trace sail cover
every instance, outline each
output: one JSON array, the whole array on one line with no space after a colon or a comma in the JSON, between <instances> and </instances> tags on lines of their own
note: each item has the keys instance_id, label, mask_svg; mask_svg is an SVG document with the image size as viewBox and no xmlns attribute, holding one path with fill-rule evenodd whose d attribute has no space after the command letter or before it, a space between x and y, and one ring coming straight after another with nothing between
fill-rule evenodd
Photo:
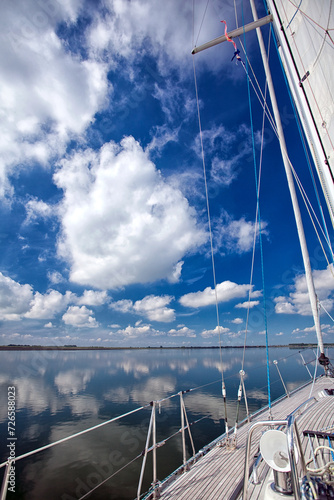
<instances>
[{"instance_id":1,"label":"sail cover","mask_svg":"<svg viewBox=\"0 0 334 500\"><path fill-rule=\"evenodd\" d=\"M281 46L283 62L288 78L309 143L311 152L314 156L319 175L333 221L334 209L334 93L334 8L333 0L268 0L269 9L273 13L278 29L277 33Z\"/></svg>"}]
</instances>

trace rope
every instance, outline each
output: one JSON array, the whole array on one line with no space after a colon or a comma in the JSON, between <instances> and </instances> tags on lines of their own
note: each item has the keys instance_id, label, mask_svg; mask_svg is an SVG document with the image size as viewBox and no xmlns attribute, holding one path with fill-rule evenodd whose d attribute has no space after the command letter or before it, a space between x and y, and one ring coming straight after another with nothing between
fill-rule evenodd
<instances>
[{"instance_id":1,"label":"rope","mask_svg":"<svg viewBox=\"0 0 334 500\"><path fill-rule=\"evenodd\" d=\"M293 166L290 161L290 166L298 187L308 213L313 226L320 245L328 265L329 267L330 263L324 248L320 237L314 221L315 220L319 227L325 240L328 245L330 253L331 253L332 261L334 260L333 252L331 246L329 239L325 233L315 213L314 209L298 176ZM326 234L328 229L325 226ZM331 269L332 274L334 278L333 270ZM320 204L320 209L322 213L322 208ZM313 214L312 216L311 211Z\"/></svg>"},{"instance_id":2,"label":"rope","mask_svg":"<svg viewBox=\"0 0 334 500\"><path fill-rule=\"evenodd\" d=\"M267 81L265 87L263 108L262 128L261 139L260 157L259 166L258 187L257 194L257 198L259 198L260 188L261 183L262 161L263 150L264 130L266 112L267 104L266 100L267 92ZM259 211L259 206L257 202L256 206L255 227L254 233L252 261L251 268L250 285L248 302L250 306L251 290L253 278L254 266L255 255L256 241ZM245 352L246 348L246 342L247 338L249 317L250 312L250 308L248 305L247 312L244 345L242 362L240 374L244 371ZM240 382L241 385L241 379Z\"/></svg>"},{"instance_id":3,"label":"rope","mask_svg":"<svg viewBox=\"0 0 334 500\"><path fill-rule=\"evenodd\" d=\"M201 22L198 33L195 44L193 41L193 47L197 45L198 39L200 35L200 34L203 24L206 14L207 10L210 0L207 0L206 6L203 14ZM193 19L193 27L194 25L194 17ZM194 11L194 6L193 8L193 13ZM194 40L194 35L193 38Z\"/></svg>"},{"instance_id":4,"label":"rope","mask_svg":"<svg viewBox=\"0 0 334 500\"><path fill-rule=\"evenodd\" d=\"M322 231L324 235L326 241L330 251L333 262L334 261L334 257L326 221L324 215L324 213L317 186L312 167L312 162L311 162L305 139L305 135L301 125L299 116L297 112L295 103L293 98L288 84L285 77L285 80L288 91L289 96L297 126L301 140L306 160L310 174L318 206L321 216L323 227Z\"/></svg>"},{"instance_id":5,"label":"rope","mask_svg":"<svg viewBox=\"0 0 334 500\"><path fill-rule=\"evenodd\" d=\"M277 43L274 36L274 39L276 50L282 71L288 93L299 132L304 150L304 152L314 187L319 208L321 213L321 217L323 222L324 229L327 235L326 240L330 250L331 255L334 262L333 252L331 247L329 235L325 219L324 218L323 211L317 189L315 183L310 160L305 142L303 133L293 97L287 79L280 55ZM303 12L298 6L295 16L299 9L299 11L303 16L316 25L322 29L329 36L328 30L326 30ZM268 14L268 10L266 5L264 1L264 6L267 14ZM273 26L271 26L271 31L273 31Z\"/></svg>"},{"instance_id":6,"label":"rope","mask_svg":"<svg viewBox=\"0 0 334 500\"><path fill-rule=\"evenodd\" d=\"M214 287L215 295L215 300L217 323L218 332L219 338L219 348L221 369L222 379L222 392L224 403L225 423L226 433L228 438L228 422L227 413L226 392L226 388L224 380L224 372L222 358L221 333L219 318L219 314L218 299L216 277L214 256L213 245L213 240L211 223L210 210L207 181L205 159L204 153L203 138L201 122L200 110L198 92L196 73L195 60L193 55L193 62L194 78L196 97L198 120L199 126L202 161L204 178L207 210L210 242L211 256L213 276Z\"/></svg>"},{"instance_id":7,"label":"rope","mask_svg":"<svg viewBox=\"0 0 334 500\"><path fill-rule=\"evenodd\" d=\"M261 259L261 268L263 291L263 301L264 315L265 329L266 347L267 369L268 402L269 409L269 413L271 413L271 398L270 383L269 360L268 332L267 324L266 301L264 271L263 244L262 246L262 229L260 208L259 199L259 187L255 151L255 144L254 129L252 113L251 97L250 92L250 86L248 70L248 60L246 56L247 89L248 91L248 98L250 115L251 131L252 136L253 158L257 199L258 214L259 234L260 251ZM245 52L247 55L245 33L244 34L244 40ZM242 7L242 22L244 26L244 18L243 5Z\"/></svg>"},{"instance_id":8,"label":"rope","mask_svg":"<svg viewBox=\"0 0 334 500\"><path fill-rule=\"evenodd\" d=\"M294 114L297 124L304 149L304 151L309 168L314 187L323 225L323 229L317 218L311 203L307 200L310 206L318 225L321 229L321 231L328 246L332 261L334 261L334 256L325 219L323 214L323 210L317 190L311 165L308 155L298 116L295 107L291 92L287 83L285 74L283 70L284 76L288 90ZM248 77L256 96L264 110L269 122L270 123L275 134L278 138L276 127L272 116L259 85L254 72L251 66L244 47L241 42L241 44L246 57L246 63L251 68L255 81L256 85L254 84L244 63L241 61L243 67ZM288 156L287 151L285 153L300 190L306 206L307 208L307 202L305 201L307 198L305 194L303 195L301 186L302 186ZM330 264L319 236L316 229L315 229L318 240L321 246L328 265ZM307 209L314 228L315 228L313 220L308 208ZM263 98L264 104L261 99L260 95ZM278 50L277 45L275 41L277 52ZM281 60L279 58L281 66L282 66Z\"/></svg>"}]
</instances>

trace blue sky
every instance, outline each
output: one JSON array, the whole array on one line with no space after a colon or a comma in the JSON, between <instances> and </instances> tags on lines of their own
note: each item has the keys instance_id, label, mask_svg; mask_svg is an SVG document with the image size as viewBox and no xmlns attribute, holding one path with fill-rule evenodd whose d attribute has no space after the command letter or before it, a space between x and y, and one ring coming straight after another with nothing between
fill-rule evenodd
<instances>
[{"instance_id":1,"label":"blue sky","mask_svg":"<svg viewBox=\"0 0 334 500\"><path fill-rule=\"evenodd\" d=\"M209 238L191 51L194 38L198 45L223 33L225 19L230 30L235 28L233 1L211 0L201 27L206 2L195 2L194 31L192 1L114 0L95 1L61 0L24 0L15 3L3 0L1 17L0 86L1 97L0 180L1 211L0 344L133 346L218 345L218 339ZM222 344L243 345L246 320L256 209L255 181L246 75L241 65L231 59L235 49L229 42L195 57L209 193ZM315 341L296 231L277 142L268 124L265 128L260 202L263 233L265 285L269 339L272 344ZM292 162L306 189L312 185L275 52L270 55ZM259 248L257 243L247 344L264 345L263 292ZM329 313L333 312L333 277L307 220L311 257L318 296ZM262 115L255 96L251 93L257 161L259 157ZM260 80L263 75L253 34L246 37L247 53ZM329 317L322 314L324 341L333 341L333 327ZM245 23L250 21L249 9L244 5Z\"/></svg>"}]
</instances>

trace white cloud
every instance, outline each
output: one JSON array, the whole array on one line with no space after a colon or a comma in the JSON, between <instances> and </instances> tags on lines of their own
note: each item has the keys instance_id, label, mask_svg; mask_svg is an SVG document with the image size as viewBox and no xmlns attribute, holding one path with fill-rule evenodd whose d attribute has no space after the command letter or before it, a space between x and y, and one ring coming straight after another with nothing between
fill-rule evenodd
<instances>
[{"instance_id":1,"label":"white cloud","mask_svg":"<svg viewBox=\"0 0 334 500\"><path fill-rule=\"evenodd\" d=\"M236 308L242 308L246 309L250 308L250 309L255 307L259 305L260 302L258 301L245 301L247 302L240 303L235 305Z\"/></svg>"},{"instance_id":2,"label":"white cloud","mask_svg":"<svg viewBox=\"0 0 334 500\"><path fill-rule=\"evenodd\" d=\"M54 177L57 186L65 191L60 211L62 220L62 233L58 247L59 255L68 261L71 267L70 278L73 282L105 289L115 288L135 283L146 283L165 278L175 280L175 268L185 254L195 249L206 240L206 232L197 226L195 213L179 190L173 188L165 181L137 142L131 137L126 137L118 147L115 143L106 143L99 152L87 151L76 153L62 163L61 167Z\"/></svg>"},{"instance_id":3,"label":"white cloud","mask_svg":"<svg viewBox=\"0 0 334 500\"><path fill-rule=\"evenodd\" d=\"M221 125L218 125L202 131L202 136L204 151L210 151L210 159L211 165L208 169L208 180L214 184L228 187L237 177L240 169L241 162L245 163L245 158L251 159L252 146L250 130L247 126L242 125L236 129L228 129ZM195 138L194 146L194 150L199 157L201 157L201 147L200 134Z\"/></svg>"},{"instance_id":4,"label":"white cloud","mask_svg":"<svg viewBox=\"0 0 334 500\"><path fill-rule=\"evenodd\" d=\"M125 313L135 313L144 316L151 321L170 322L175 319L175 313L174 309L167 307L174 298L175 297L164 295L166 296L159 296L149 295L140 300L138 300L134 303L130 300L125 299L111 303L110 307L118 311Z\"/></svg>"},{"instance_id":5,"label":"white cloud","mask_svg":"<svg viewBox=\"0 0 334 500\"><path fill-rule=\"evenodd\" d=\"M236 318L232 320L232 323L235 324L241 324L243 323L243 319L239 318Z\"/></svg>"},{"instance_id":6,"label":"white cloud","mask_svg":"<svg viewBox=\"0 0 334 500\"><path fill-rule=\"evenodd\" d=\"M123 299L118 301L110 303L110 307L115 310L123 313L127 313L133 311L133 303L131 300L127 299Z\"/></svg>"},{"instance_id":7,"label":"white cloud","mask_svg":"<svg viewBox=\"0 0 334 500\"><path fill-rule=\"evenodd\" d=\"M288 296L280 296L275 299L275 310L277 314L297 314L306 316L312 314L305 276L304 274L302 275L297 275L294 279L294 283L292 290ZM333 293L334 289L334 281L332 272L333 268L332 266L328 266L325 270L316 270L312 272L316 292L319 300L324 306L326 310L330 311L333 307L334 303Z\"/></svg>"},{"instance_id":8,"label":"white cloud","mask_svg":"<svg viewBox=\"0 0 334 500\"><path fill-rule=\"evenodd\" d=\"M33 298L33 291L31 286L26 284L22 285L8 277L7 277L0 273L0 320L17 320L29 310L31 302Z\"/></svg>"},{"instance_id":9,"label":"white cloud","mask_svg":"<svg viewBox=\"0 0 334 500\"><path fill-rule=\"evenodd\" d=\"M172 141L173 142L177 142L178 138L178 134L180 129L180 127L174 130L171 129L165 124L161 126L155 126L152 134L152 138L151 142L147 145L146 150L151 153L160 154L165 145Z\"/></svg>"},{"instance_id":10,"label":"white cloud","mask_svg":"<svg viewBox=\"0 0 334 500\"><path fill-rule=\"evenodd\" d=\"M274 298L275 306L275 312L278 314L297 314L297 310L287 297L281 296Z\"/></svg>"},{"instance_id":11,"label":"white cloud","mask_svg":"<svg viewBox=\"0 0 334 500\"><path fill-rule=\"evenodd\" d=\"M60 272L56 271L49 271L47 274L47 276L49 280L52 284L58 284L66 281L65 279Z\"/></svg>"},{"instance_id":12,"label":"white cloud","mask_svg":"<svg viewBox=\"0 0 334 500\"><path fill-rule=\"evenodd\" d=\"M30 310L25 314L25 318L46 319L54 318L56 314L60 312L65 309L69 302L73 300L73 295L69 290L64 295L59 292L55 290L50 290L44 295L36 292L30 306Z\"/></svg>"},{"instance_id":13,"label":"white cloud","mask_svg":"<svg viewBox=\"0 0 334 500\"><path fill-rule=\"evenodd\" d=\"M228 212L222 211L220 218L214 222L214 235L215 247L230 253L235 252L241 254L250 251L253 247L255 230L257 238L259 234L259 228L253 221L247 221L242 217L241 219L237 220L232 219ZM262 221L261 226L262 234L268 236L267 225L266 221Z\"/></svg>"},{"instance_id":14,"label":"white cloud","mask_svg":"<svg viewBox=\"0 0 334 500\"><path fill-rule=\"evenodd\" d=\"M0 147L1 151L0 172L0 196L11 195L12 191L8 178L14 170L25 168L32 162L48 167L50 159L65 152L67 141L74 136L82 133L92 120L94 115L104 104L108 88L107 78L107 68L103 63L93 60L84 60L72 54L56 34L59 22L75 22L79 5L74 2L37 2L30 0L19 0L15 3L5 2L2 6L0 23L1 37L0 66L0 93L2 97L0 105Z\"/></svg>"},{"instance_id":15,"label":"white cloud","mask_svg":"<svg viewBox=\"0 0 334 500\"><path fill-rule=\"evenodd\" d=\"M203 291L201 291L187 294L181 297L179 301L183 306L196 308L214 304L216 300L215 290L209 287L208 287ZM248 285L239 285L233 282L229 281L225 281L217 285L217 294L218 302L227 302L233 299L243 297L248 293L250 286Z\"/></svg>"},{"instance_id":16,"label":"white cloud","mask_svg":"<svg viewBox=\"0 0 334 500\"><path fill-rule=\"evenodd\" d=\"M167 307L174 298L170 296L156 296L150 295L141 300L136 301L133 306L133 308L137 313L145 315L150 321L170 322L175 319L175 312L172 308Z\"/></svg>"},{"instance_id":17,"label":"white cloud","mask_svg":"<svg viewBox=\"0 0 334 500\"><path fill-rule=\"evenodd\" d=\"M183 103L185 103L184 91L180 86L176 86L174 82L166 80L164 83L164 86L160 86L156 83L155 83L153 96L160 101L161 106L164 113L168 122L173 122L173 117L177 114L178 110L183 109ZM172 139L172 136L169 137Z\"/></svg>"},{"instance_id":18,"label":"white cloud","mask_svg":"<svg viewBox=\"0 0 334 500\"><path fill-rule=\"evenodd\" d=\"M169 282L172 283L176 283L180 280L182 269L182 267L184 263L184 261L179 261L174 267L174 268L171 274L168 279Z\"/></svg>"},{"instance_id":19,"label":"white cloud","mask_svg":"<svg viewBox=\"0 0 334 500\"><path fill-rule=\"evenodd\" d=\"M116 333L115 331L108 334L114 337L117 336L121 336L125 339L134 339L140 337L160 336L164 334L158 330L156 330L149 325L138 325L134 327L130 326L130 325L123 329L119 329Z\"/></svg>"},{"instance_id":20,"label":"white cloud","mask_svg":"<svg viewBox=\"0 0 334 500\"><path fill-rule=\"evenodd\" d=\"M190 57L191 47L190 41L192 12L190 4L173 0L164 5L164 16L161 15L161 4L147 0L134 0L130 4L126 1L107 0L104 5L109 6L111 15L97 18L90 31L89 45L92 53L97 57L107 57L111 53L132 62L138 57L139 48L157 56L160 71L168 71L164 67L167 61L173 61L174 65L181 64L186 56ZM170 32L171 28L170 22L173 18L173 37ZM186 51L179 49L186 46L190 48ZM168 45L168 51L164 50Z\"/></svg>"},{"instance_id":21,"label":"white cloud","mask_svg":"<svg viewBox=\"0 0 334 500\"><path fill-rule=\"evenodd\" d=\"M27 214L25 221L25 225L33 222L39 218L44 219L44 220L52 217L53 213L53 208L49 205L43 201L33 198L27 201L25 206Z\"/></svg>"},{"instance_id":22,"label":"white cloud","mask_svg":"<svg viewBox=\"0 0 334 500\"><path fill-rule=\"evenodd\" d=\"M182 336L196 338L196 335L194 330L189 328L185 326L184 326L178 329L172 329L168 331L168 335L173 336Z\"/></svg>"},{"instance_id":23,"label":"white cloud","mask_svg":"<svg viewBox=\"0 0 334 500\"><path fill-rule=\"evenodd\" d=\"M85 290L82 296L78 298L76 303L79 305L97 306L102 305L108 302L108 296L106 291L101 291Z\"/></svg>"},{"instance_id":24,"label":"white cloud","mask_svg":"<svg viewBox=\"0 0 334 500\"><path fill-rule=\"evenodd\" d=\"M93 310L88 309L84 306L79 307L77 306L70 306L67 311L62 318L65 324L81 328L83 327L90 328L95 328L99 326L99 325L93 315Z\"/></svg>"},{"instance_id":25,"label":"white cloud","mask_svg":"<svg viewBox=\"0 0 334 500\"><path fill-rule=\"evenodd\" d=\"M52 289L43 294L37 292L35 293L30 285L26 284L22 285L8 277L7 278L0 272L0 319L9 321L18 320L23 318L36 319L51 319L64 310L70 302L76 301L76 295L68 290L64 295L57 291ZM48 323L46 327L53 324Z\"/></svg>"},{"instance_id":26,"label":"white cloud","mask_svg":"<svg viewBox=\"0 0 334 500\"><path fill-rule=\"evenodd\" d=\"M220 335L230 333L230 332L229 328L224 327L220 326L221 327L216 326L215 329L211 330L204 330L201 332L201 336L205 338L216 336L218 337L220 333Z\"/></svg>"}]
</instances>

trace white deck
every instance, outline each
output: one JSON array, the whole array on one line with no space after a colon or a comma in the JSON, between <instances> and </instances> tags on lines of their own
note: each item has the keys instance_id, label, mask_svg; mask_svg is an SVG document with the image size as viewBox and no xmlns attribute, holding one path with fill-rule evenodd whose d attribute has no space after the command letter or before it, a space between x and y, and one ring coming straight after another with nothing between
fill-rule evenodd
<instances>
[{"instance_id":1,"label":"white deck","mask_svg":"<svg viewBox=\"0 0 334 500\"><path fill-rule=\"evenodd\" d=\"M228 451L225 446L215 446L204 456L197 461L190 469L175 478L163 483L160 498L164 500L232 500L239 497L243 486L245 451L248 430L256 421L269 420L268 410L252 419L251 423L247 422L239 428L237 448L233 451ZM303 429L322 429L334 424L334 396L324 397L318 397L325 388L334 390L334 379L322 377L316 381L312 394L319 400L310 411L298 418L297 422L300 435ZM309 398L311 384L297 391L289 397L282 400L272 406L272 415L274 420L284 420L292 411ZM254 460L254 456L257 452L262 428L254 432L250 457L250 465ZM249 485L248 499L259 498L261 486ZM259 474L263 476L265 467L262 460ZM304 445L307 439L303 439Z\"/></svg>"}]
</instances>

